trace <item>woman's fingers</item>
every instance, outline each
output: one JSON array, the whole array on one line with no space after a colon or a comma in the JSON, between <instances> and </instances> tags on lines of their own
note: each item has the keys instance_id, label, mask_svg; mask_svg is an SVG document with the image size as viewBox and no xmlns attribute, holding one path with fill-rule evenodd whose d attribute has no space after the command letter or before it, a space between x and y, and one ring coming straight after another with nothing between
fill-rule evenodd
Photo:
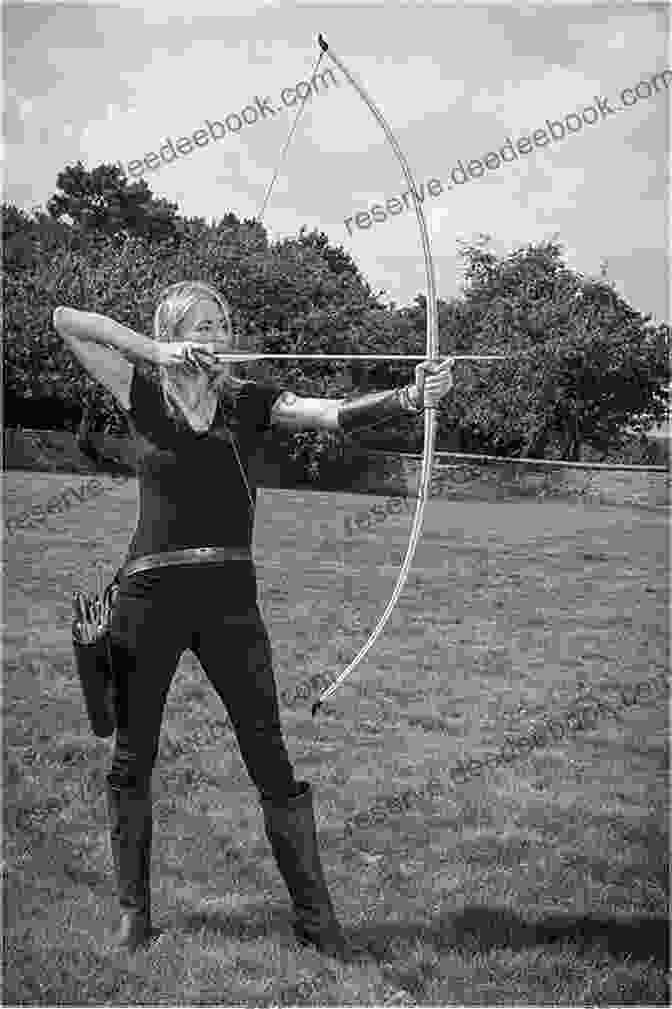
<instances>
[{"instance_id":1,"label":"woman's fingers","mask_svg":"<svg viewBox=\"0 0 672 1009\"><path fill-rule=\"evenodd\" d=\"M213 352L210 347L197 345L190 345L188 349L189 357L198 364L205 367L217 367L217 361Z\"/></svg>"},{"instance_id":2,"label":"woman's fingers","mask_svg":"<svg viewBox=\"0 0 672 1009\"><path fill-rule=\"evenodd\" d=\"M164 343L159 344L160 350L159 349L160 364L166 367L197 367L196 363L191 357L190 350L191 346L189 343L177 342Z\"/></svg>"},{"instance_id":3,"label":"woman's fingers","mask_svg":"<svg viewBox=\"0 0 672 1009\"><path fill-rule=\"evenodd\" d=\"M164 345L161 353L162 363L166 366L183 368L196 371L202 368L214 368L217 363L216 358L210 346L191 341L177 342Z\"/></svg>"},{"instance_id":4,"label":"woman's fingers","mask_svg":"<svg viewBox=\"0 0 672 1009\"><path fill-rule=\"evenodd\" d=\"M418 394L425 406L436 407L440 401L453 387L453 381L452 368L454 364L454 359L448 358L442 362L425 361L416 366L415 372Z\"/></svg>"}]
</instances>

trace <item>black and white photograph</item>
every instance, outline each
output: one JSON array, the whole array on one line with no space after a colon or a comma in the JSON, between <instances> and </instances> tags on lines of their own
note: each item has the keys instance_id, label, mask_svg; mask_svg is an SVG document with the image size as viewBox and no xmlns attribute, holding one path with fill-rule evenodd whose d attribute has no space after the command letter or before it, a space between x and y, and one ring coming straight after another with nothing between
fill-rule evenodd
<instances>
[{"instance_id":1,"label":"black and white photograph","mask_svg":"<svg viewBox=\"0 0 672 1009\"><path fill-rule=\"evenodd\" d=\"M286 0L9 2L0 10L4 60L3 315L2 1004L8 1006L670 1006L670 499L672 280L670 265L671 7L652 2L304 3Z\"/></svg>"}]
</instances>

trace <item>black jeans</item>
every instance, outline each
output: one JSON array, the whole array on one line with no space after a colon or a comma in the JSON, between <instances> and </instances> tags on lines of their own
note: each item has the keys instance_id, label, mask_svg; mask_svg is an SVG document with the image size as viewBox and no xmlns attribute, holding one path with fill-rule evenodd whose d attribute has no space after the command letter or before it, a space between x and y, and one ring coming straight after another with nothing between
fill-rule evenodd
<instances>
[{"instance_id":1,"label":"black jeans","mask_svg":"<svg viewBox=\"0 0 672 1009\"><path fill-rule=\"evenodd\" d=\"M171 681L184 649L193 650L229 714L247 770L261 797L281 799L294 794L297 786L282 734L269 638L257 605L256 579L251 563L234 561L224 565L171 566L121 578L111 626L111 657L117 685L117 729L114 754L108 781L113 788L149 789L157 754L163 712Z\"/></svg>"}]
</instances>

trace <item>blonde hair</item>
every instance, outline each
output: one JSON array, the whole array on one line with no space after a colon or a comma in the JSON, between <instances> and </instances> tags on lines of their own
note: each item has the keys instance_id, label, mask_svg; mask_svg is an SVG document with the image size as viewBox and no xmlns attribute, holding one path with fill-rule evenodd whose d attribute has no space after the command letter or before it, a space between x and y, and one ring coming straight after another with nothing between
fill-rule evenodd
<instances>
[{"instance_id":1,"label":"blonde hair","mask_svg":"<svg viewBox=\"0 0 672 1009\"><path fill-rule=\"evenodd\" d=\"M232 350L238 349L238 339L232 329L230 305L213 286L201 281L182 281L169 286L161 292L153 318L153 336L157 341L168 342L179 340L179 328L190 309L199 301L210 300L220 308L226 320L228 334L232 341ZM176 404L178 387L176 378L169 375L167 368L159 367L160 383L166 408L169 414L174 417L179 417L181 413ZM226 384L227 379L224 373L220 378L214 379L210 388L218 388ZM233 379L234 384L239 385L245 384L237 379Z\"/></svg>"},{"instance_id":2,"label":"blonde hair","mask_svg":"<svg viewBox=\"0 0 672 1009\"><path fill-rule=\"evenodd\" d=\"M229 335L233 337L230 308L226 301L215 288L205 282L195 281L183 281L170 285L161 292L153 320L153 336L158 341L173 341L177 339L179 328L189 310L200 300L211 300L218 306L225 316Z\"/></svg>"}]
</instances>

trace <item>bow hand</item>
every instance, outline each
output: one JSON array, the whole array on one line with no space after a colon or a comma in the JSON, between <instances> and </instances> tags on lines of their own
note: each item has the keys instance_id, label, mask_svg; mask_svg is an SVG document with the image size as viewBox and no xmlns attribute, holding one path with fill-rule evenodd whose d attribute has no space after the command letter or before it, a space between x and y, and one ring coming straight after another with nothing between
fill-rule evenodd
<instances>
[{"instance_id":1,"label":"bow hand","mask_svg":"<svg viewBox=\"0 0 672 1009\"><path fill-rule=\"evenodd\" d=\"M438 407L441 399L452 389L454 382L452 371L454 362L452 358L448 358L439 363L430 361L421 362L415 369L415 384L410 394L418 404L422 403L424 407L434 409Z\"/></svg>"}]
</instances>

